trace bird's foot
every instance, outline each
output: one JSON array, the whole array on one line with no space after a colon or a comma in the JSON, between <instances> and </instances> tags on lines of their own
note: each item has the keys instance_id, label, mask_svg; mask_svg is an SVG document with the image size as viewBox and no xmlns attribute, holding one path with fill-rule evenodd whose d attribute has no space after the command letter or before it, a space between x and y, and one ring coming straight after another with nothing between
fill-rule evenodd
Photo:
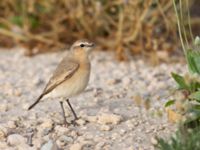
<instances>
[{"instance_id":1,"label":"bird's foot","mask_svg":"<svg viewBox=\"0 0 200 150\"><path fill-rule=\"evenodd\" d=\"M78 126L78 123L76 121L80 118L76 117L75 119L71 121L71 124L74 126Z\"/></svg>"}]
</instances>

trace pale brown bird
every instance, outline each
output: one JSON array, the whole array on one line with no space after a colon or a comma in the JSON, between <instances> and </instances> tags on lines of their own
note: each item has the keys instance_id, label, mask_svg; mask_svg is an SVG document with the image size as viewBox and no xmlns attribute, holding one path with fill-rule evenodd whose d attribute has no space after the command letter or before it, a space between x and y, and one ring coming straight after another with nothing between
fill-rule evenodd
<instances>
[{"instance_id":1,"label":"pale brown bird","mask_svg":"<svg viewBox=\"0 0 200 150\"><path fill-rule=\"evenodd\" d=\"M69 97L70 98L81 93L86 87L88 83L90 74L90 63L89 56L90 52L94 46L94 44L85 40L80 40L76 42L71 46L70 50L67 54L59 64L56 69L46 86L42 93L38 98L28 109L29 110L35 106L41 99L50 97L53 98L61 98L60 103L64 120L64 124L67 124L65 113L63 105L63 100L67 100L66 101L70 108L74 116L74 121L78 118L76 114L69 101Z\"/></svg>"}]
</instances>

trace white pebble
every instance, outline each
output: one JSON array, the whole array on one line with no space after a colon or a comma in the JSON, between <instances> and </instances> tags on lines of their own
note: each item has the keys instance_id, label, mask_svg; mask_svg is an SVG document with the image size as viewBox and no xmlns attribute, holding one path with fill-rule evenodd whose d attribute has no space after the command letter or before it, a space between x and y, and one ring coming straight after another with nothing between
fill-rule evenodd
<instances>
[{"instance_id":1,"label":"white pebble","mask_svg":"<svg viewBox=\"0 0 200 150\"><path fill-rule=\"evenodd\" d=\"M0 107L0 112L6 112L8 110L8 106L5 102L5 104L1 104Z\"/></svg>"},{"instance_id":2,"label":"white pebble","mask_svg":"<svg viewBox=\"0 0 200 150\"><path fill-rule=\"evenodd\" d=\"M114 125L119 124L122 119L122 117L118 115L112 114L102 114L98 116L98 123L101 124L105 125L108 124L113 124Z\"/></svg>"},{"instance_id":3,"label":"white pebble","mask_svg":"<svg viewBox=\"0 0 200 150\"><path fill-rule=\"evenodd\" d=\"M63 135L60 137L59 138L56 142L57 143L59 147L61 147L72 142L73 142L73 138L69 136Z\"/></svg>"},{"instance_id":4,"label":"white pebble","mask_svg":"<svg viewBox=\"0 0 200 150\"><path fill-rule=\"evenodd\" d=\"M61 126L56 126L55 128L55 132L58 134L67 134L69 132L69 128L68 128Z\"/></svg>"},{"instance_id":5,"label":"white pebble","mask_svg":"<svg viewBox=\"0 0 200 150\"><path fill-rule=\"evenodd\" d=\"M153 137L151 138L151 142L153 145L157 145L158 143L158 141Z\"/></svg>"},{"instance_id":6,"label":"white pebble","mask_svg":"<svg viewBox=\"0 0 200 150\"><path fill-rule=\"evenodd\" d=\"M16 121L8 121L7 126L9 128L13 129L17 127L16 123L14 122Z\"/></svg>"},{"instance_id":7,"label":"white pebble","mask_svg":"<svg viewBox=\"0 0 200 150\"><path fill-rule=\"evenodd\" d=\"M87 116L86 120L90 122L96 122L97 120L97 116Z\"/></svg>"},{"instance_id":8,"label":"white pebble","mask_svg":"<svg viewBox=\"0 0 200 150\"><path fill-rule=\"evenodd\" d=\"M45 119L41 125L39 126L42 128L46 128L51 129L53 126L53 121L50 119Z\"/></svg>"},{"instance_id":9,"label":"white pebble","mask_svg":"<svg viewBox=\"0 0 200 150\"><path fill-rule=\"evenodd\" d=\"M8 136L7 139L7 143L12 146L15 146L20 145L26 143L26 139L22 136L18 134L12 134Z\"/></svg>"},{"instance_id":10,"label":"white pebble","mask_svg":"<svg viewBox=\"0 0 200 150\"><path fill-rule=\"evenodd\" d=\"M53 140L49 140L48 142L44 144L41 148L41 150L59 150L58 146L56 144Z\"/></svg>"},{"instance_id":11,"label":"white pebble","mask_svg":"<svg viewBox=\"0 0 200 150\"><path fill-rule=\"evenodd\" d=\"M76 143L72 145L71 144L70 150L82 150L83 145L80 143Z\"/></svg>"},{"instance_id":12,"label":"white pebble","mask_svg":"<svg viewBox=\"0 0 200 150\"><path fill-rule=\"evenodd\" d=\"M107 125L102 125L100 128L101 131L110 131L111 129L111 127Z\"/></svg>"},{"instance_id":13,"label":"white pebble","mask_svg":"<svg viewBox=\"0 0 200 150\"><path fill-rule=\"evenodd\" d=\"M8 133L8 131L6 127L2 125L0 125L0 139L4 139L7 135Z\"/></svg>"},{"instance_id":14,"label":"white pebble","mask_svg":"<svg viewBox=\"0 0 200 150\"><path fill-rule=\"evenodd\" d=\"M82 126L86 124L86 121L82 119L78 119L76 122L77 124Z\"/></svg>"}]
</instances>

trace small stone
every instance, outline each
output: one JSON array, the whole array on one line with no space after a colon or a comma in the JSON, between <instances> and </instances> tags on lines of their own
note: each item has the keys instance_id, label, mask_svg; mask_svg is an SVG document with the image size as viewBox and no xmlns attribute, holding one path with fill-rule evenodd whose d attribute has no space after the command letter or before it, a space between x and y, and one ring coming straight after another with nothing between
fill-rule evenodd
<instances>
[{"instance_id":1,"label":"small stone","mask_svg":"<svg viewBox=\"0 0 200 150\"><path fill-rule=\"evenodd\" d=\"M36 150L36 147L30 147L30 146L26 144L22 144L17 146L17 150Z\"/></svg>"},{"instance_id":2,"label":"small stone","mask_svg":"<svg viewBox=\"0 0 200 150\"><path fill-rule=\"evenodd\" d=\"M8 132L7 128L2 125L0 125L0 139L3 139L7 136Z\"/></svg>"},{"instance_id":3,"label":"small stone","mask_svg":"<svg viewBox=\"0 0 200 150\"><path fill-rule=\"evenodd\" d=\"M112 136L113 141L114 140L118 138L120 136L116 133L113 133Z\"/></svg>"},{"instance_id":4,"label":"small stone","mask_svg":"<svg viewBox=\"0 0 200 150\"><path fill-rule=\"evenodd\" d=\"M86 124L86 121L82 119L79 119L75 122L79 125L82 126Z\"/></svg>"},{"instance_id":5,"label":"small stone","mask_svg":"<svg viewBox=\"0 0 200 150\"><path fill-rule=\"evenodd\" d=\"M8 106L5 102L5 104L1 104L0 107L0 112L6 112L8 110Z\"/></svg>"},{"instance_id":6,"label":"small stone","mask_svg":"<svg viewBox=\"0 0 200 150\"><path fill-rule=\"evenodd\" d=\"M134 150L134 148L135 147L131 146L126 149L128 150Z\"/></svg>"},{"instance_id":7,"label":"small stone","mask_svg":"<svg viewBox=\"0 0 200 150\"><path fill-rule=\"evenodd\" d=\"M41 150L59 150L58 146L57 145L53 140L49 140L48 142L44 144L41 148Z\"/></svg>"},{"instance_id":8,"label":"small stone","mask_svg":"<svg viewBox=\"0 0 200 150\"><path fill-rule=\"evenodd\" d=\"M111 127L107 125L102 125L100 128L101 131L110 131L111 129Z\"/></svg>"},{"instance_id":9,"label":"small stone","mask_svg":"<svg viewBox=\"0 0 200 150\"><path fill-rule=\"evenodd\" d=\"M87 118L87 121L92 122L96 122L97 120L97 116L87 116L86 120Z\"/></svg>"},{"instance_id":10,"label":"small stone","mask_svg":"<svg viewBox=\"0 0 200 150\"><path fill-rule=\"evenodd\" d=\"M68 128L61 126L57 125L54 129L56 133L61 134L67 134L69 132L69 128Z\"/></svg>"},{"instance_id":11,"label":"small stone","mask_svg":"<svg viewBox=\"0 0 200 150\"><path fill-rule=\"evenodd\" d=\"M117 84L121 82L121 80L117 79L111 79L107 81L108 86L109 85L113 85Z\"/></svg>"},{"instance_id":12,"label":"small stone","mask_svg":"<svg viewBox=\"0 0 200 150\"><path fill-rule=\"evenodd\" d=\"M82 150L83 144L79 143L74 143L76 144L71 145L70 150Z\"/></svg>"},{"instance_id":13,"label":"small stone","mask_svg":"<svg viewBox=\"0 0 200 150\"><path fill-rule=\"evenodd\" d=\"M158 141L153 137L151 138L151 142L153 145L157 145L158 143Z\"/></svg>"},{"instance_id":14,"label":"small stone","mask_svg":"<svg viewBox=\"0 0 200 150\"><path fill-rule=\"evenodd\" d=\"M22 107L24 110L28 110L28 109L30 105L29 103L24 103L22 106Z\"/></svg>"},{"instance_id":15,"label":"small stone","mask_svg":"<svg viewBox=\"0 0 200 150\"><path fill-rule=\"evenodd\" d=\"M22 93L21 92L19 89L15 89L17 90L14 90L14 95L19 97L19 95L20 97Z\"/></svg>"},{"instance_id":16,"label":"small stone","mask_svg":"<svg viewBox=\"0 0 200 150\"><path fill-rule=\"evenodd\" d=\"M36 120L38 117L36 113L31 113L28 117L29 120Z\"/></svg>"},{"instance_id":17,"label":"small stone","mask_svg":"<svg viewBox=\"0 0 200 150\"><path fill-rule=\"evenodd\" d=\"M122 82L124 86L130 85L131 81L132 80L128 77L124 77L126 78L123 78Z\"/></svg>"},{"instance_id":18,"label":"small stone","mask_svg":"<svg viewBox=\"0 0 200 150\"><path fill-rule=\"evenodd\" d=\"M98 116L98 123L101 124L105 125L108 124L113 124L114 125L119 124L119 123L122 119L122 117L118 115L112 114L100 114L102 115Z\"/></svg>"},{"instance_id":19,"label":"small stone","mask_svg":"<svg viewBox=\"0 0 200 150\"><path fill-rule=\"evenodd\" d=\"M73 137L77 137L78 136L78 132L73 130L70 132L70 136Z\"/></svg>"},{"instance_id":20,"label":"small stone","mask_svg":"<svg viewBox=\"0 0 200 150\"><path fill-rule=\"evenodd\" d=\"M16 121L8 121L7 126L9 128L13 129L17 127L16 123L14 122Z\"/></svg>"},{"instance_id":21,"label":"small stone","mask_svg":"<svg viewBox=\"0 0 200 150\"><path fill-rule=\"evenodd\" d=\"M7 147L7 143L3 141L0 141L0 149L3 150L8 150L6 149Z\"/></svg>"},{"instance_id":22,"label":"small stone","mask_svg":"<svg viewBox=\"0 0 200 150\"><path fill-rule=\"evenodd\" d=\"M122 135L126 133L126 130L122 129L121 130L120 128L119 133Z\"/></svg>"},{"instance_id":23,"label":"small stone","mask_svg":"<svg viewBox=\"0 0 200 150\"><path fill-rule=\"evenodd\" d=\"M95 149L96 150L102 150L104 145L105 145L105 142L100 142L96 144Z\"/></svg>"},{"instance_id":24,"label":"small stone","mask_svg":"<svg viewBox=\"0 0 200 150\"><path fill-rule=\"evenodd\" d=\"M42 124L39 126L42 128L46 128L51 129L53 126L53 121L51 119L48 119L44 120Z\"/></svg>"},{"instance_id":25,"label":"small stone","mask_svg":"<svg viewBox=\"0 0 200 150\"><path fill-rule=\"evenodd\" d=\"M73 142L73 138L69 136L63 135L60 137L59 138L56 142L58 145L58 146L62 146L61 147L70 143Z\"/></svg>"},{"instance_id":26,"label":"small stone","mask_svg":"<svg viewBox=\"0 0 200 150\"><path fill-rule=\"evenodd\" d=\"M12 134L8 136L7 139L7 143L12 146L15 146L26 143L26 139L22 136L18 134Z\"/></svg>"},{"instance_id":27,"label":"small stone","mask_svg":"<svg viewBox=\"0 0 200 150\"><path fill-rule=\"evenodd\" d=\"M133 120L127 120L126 123L127 127L132 130L135 126L134 127L134 122L131 121Z\"/></svg>"}]
</instances>

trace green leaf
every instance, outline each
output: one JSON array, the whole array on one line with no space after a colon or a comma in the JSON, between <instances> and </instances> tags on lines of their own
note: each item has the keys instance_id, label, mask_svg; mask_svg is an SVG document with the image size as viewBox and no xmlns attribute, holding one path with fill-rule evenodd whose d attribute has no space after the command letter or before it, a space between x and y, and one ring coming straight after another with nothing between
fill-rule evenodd
<instances>
[{"instance_id":1,"label":"green leaf","mask_svg":"<svg viewBox=\"0 0 200 150\"><path fill-rule=\"evenodd\" d=\"M199 118L200 120L200 105L194 105L193 107L188 110L188 113L194 114L189 116L188 116L185 122L184 121L184 126L191 128L194 128L200 125Z\"/></svg>"},{"instance_id":2,"label":"green leaf","mask_svg":"<svg viewBox=\"0 0 200 150\"><path fill-rule=\"evenodd\" d=\"M193 81L193 82L190 83L190 91L193 92L197 91L200 87L200 83L198 82Z\"/></svg>"},{"instance_id":3,"label":"green leaf","mask_svg":"<svg viewBox=\"0 0 200 150\"><path fill-rule=\"evenodd\" d=\"M29 21L31 25L32 28L34 29L38 27L39 25L39 20L36 16L30 15L29 17Z\"/></svg>"},{"instance_id":4,"label":"green leaf","mask_svg":"<svg viewBox=\"0 0 200 150\"><path fill-rule=\"evenodd\" d=\"M174 104L175 102L175 100L170 100L165 103L165 107L168 107Z\"/></svg>"},{"instance_id":5,"label":"green leaf","mask_svg":"<svg viewBox=\"0 0 200 150\"><path fill-rule=\"evenodd\" d=\"M194 99L199 102L200 102L200 91L199 91L192 93L189 97L189 98Z\"/></svg>"},{"instance_id":6,"label":"green leaf","mask_svg":"<svg viewBox=\"0 0 200 150\"><path fill-rule=\"evenodd\" d=\"M189 88L185 81L185 79L181 76L177 74L173 73L171 73L172 76L178 85L179 87L179 89L188 89Z\"/></svg>"},{"instance_id":7,"label":"green leaf","mask_svg":"<svg viewBox=\"0 0 200 150\"><path fill-rule=\"evenodd\" d=\"M14 16L10 18L10 21L14 24L20 27L24 26L23 25L23 17L21 16Z\"/></svg>"},{"instance_id":8,"label":"green leaf","mask_svg":"<svg viewBox=\"0 0 200 150\"><path fill-rule=\"evenodd\" d=\"M200 74L200 52L198 51L191 50L187 50L187 54L186 55L188 56L186 56L188 64L189 71L192 73L196 73Z\"/></svg>"},{"instance_id":9,"label":"green leaf","mask_svg":"<svg viewBox=\"0 0 200 150\"><path fill-rule=\"evenodd\" d=\"M200 111L200 105L197 104L193 106L195 110L196 109Z\"/></svg>"},{"instance_id":10,"label":"green leaf","mask_svg":"<svg viewBox=\"0 0 200 150\"><path fill-rule=\"evenodd\" d=\"M196 36L194 41L194 45L199 46L200 46L200 37L198 36Z\"/></svg>"}]
</instances>

